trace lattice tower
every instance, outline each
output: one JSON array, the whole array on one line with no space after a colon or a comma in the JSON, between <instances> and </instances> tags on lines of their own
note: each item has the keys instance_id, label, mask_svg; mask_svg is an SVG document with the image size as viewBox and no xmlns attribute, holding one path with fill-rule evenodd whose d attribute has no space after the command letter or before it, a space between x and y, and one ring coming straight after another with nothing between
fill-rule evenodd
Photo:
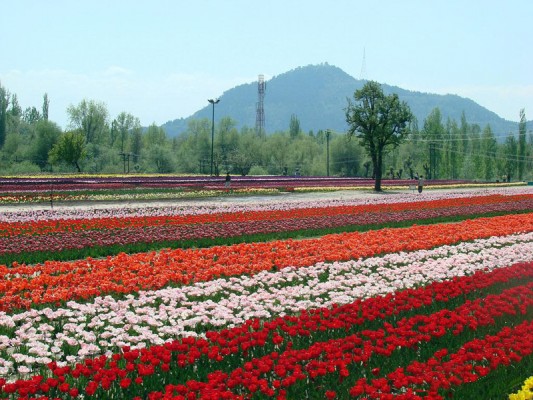
<instances>
[{"instance_id":1,"label":"lattice tower","mask_svg":"<svg viewBox=\"0 0 533 400\"><path fill-rule=\"evenodd\" d=\"M258 100L256 106L256 134L261 137L265 132L265 120L264 103L264 99L266 88L266 84L264 80L264 75L260 74L258 77Z\"/></svg>"}]
</instances>

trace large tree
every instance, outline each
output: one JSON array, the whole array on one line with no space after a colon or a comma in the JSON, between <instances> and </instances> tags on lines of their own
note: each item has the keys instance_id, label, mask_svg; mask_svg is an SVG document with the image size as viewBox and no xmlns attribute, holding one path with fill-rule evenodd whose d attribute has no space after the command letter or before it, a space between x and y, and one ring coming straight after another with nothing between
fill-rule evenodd
<instances>
[{"instance_id":1,"label":"large tree","mask_svg":"<svg viewBox=\"0 0 533 400\"><path fill-rule=\"evenodd\" d=\"M354 93L354 102L347 98L348 104L345 110L346 120L348 124L348 135L358 137L372 161L375 178L374 191L381 191L381 183L383 167L383 156L390 150L397 147L408 136L408 124L414 118L406 101L401 102L397 94L385 95L379 83L372 81L368 81L363 88Z\"/></svg>"}]
</instances>

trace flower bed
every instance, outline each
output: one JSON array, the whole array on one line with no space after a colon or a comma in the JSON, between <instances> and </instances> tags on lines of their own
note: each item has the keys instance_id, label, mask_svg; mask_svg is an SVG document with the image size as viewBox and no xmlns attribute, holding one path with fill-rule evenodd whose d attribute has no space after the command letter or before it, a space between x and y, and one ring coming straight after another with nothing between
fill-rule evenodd
<instances>
[{"instance_id":1,"label":"flower bed","mask_svg":"<svg viewBox=\"0 0 533 400\"><path fill-rule=\"evenodd\" d=\"M95 211L91 213L58 212L55 220L42 213L30 224L31 212L5 216L0 231L4 239L42 239L78 231L89 233L172 227L252 226L280 222L280 233L295 221L364 221L385 216L419 221L423 215L439 215L452 209L458 215L477 215L467 210L498 210L511 214L445 223L325 235L301 240L276 240L199 248L180 248L60 262L51 260L31 266L17 261L11 266L0 266L0 398L49 399L337 398L378 399L500 398L517 391L533 370L533 214L528 211L531 193L524 189L519 195L433 197L422 202L398 202L394 196L375 204L333 202L308 206L303 203L216 207L166 208Z\"/></svg>"},{"instance_id":2,"label":"flower bed","mask_svg":"<svg viewBox=\"0 0 533 400\"><path fill-rule=\"evenodd\" d=\"M24 203L93 200L127 200L135 199L209 197L227 194L241 194L262 193L262 194L299 191L307 192L320 190L325 191L348 189L371 189L374 185L374 180L365 178L343 177L311 177L273 176L233 177L231 183L231 191L224 187L225 177L187 176L143 176L127 175L125 176L76 176L31 178L27 177L8 177L0 178L0 203ZM483 187L492 186L505 187L510 184L498 183L481 184L474 182L453 180L434 180L426 182L426 186L435 188L450 187ZM415 181L409 179L397 180L383 179L382 189L405 189ZM513 183L513 187L524 183Z\"/></svg>"},{"instance_id":3,"label":"flower bed","mask_svg":"<svg viewBox=\"0 0 533 400\"><path fill-rule=\"evenodd\" d=\"M388 252L410 251L497 235L504 235L533 230L533 214L525 214L463 221L459 223L413 227L400 229L385 229L360 233L356 232L343 234L327 235L319 238L299 241L287 240L269 242L245 243L229 246L217 246L199 249L168 249L155 253L122 254L104 259L87 259L68 262L48 262L31 266L14 264L12 268L0 267L3 276L0 280L0 291L4 294L0 299L0 310L9 310L29 307L33 304L52 303L90 297L113 292L124 293L161 288L171 283L180 284L211 280L216 277L258 272L284 268L288 266L299 267L325 261L340 261L365 257Z\"/></svg>"},{"instance_id":4,"label":"flower bed","mask_svg":"<svg viewBox=\"0 0 533 400\"><path fill-rule=\"evenodd\" d=\"M87 395L110 398L127 398L130 394L162 399L164 395L209 398L240 398L259 394L292 398L297 395L316 398L331 397L338 392L368 398L412 398L416 394L438 398L450 388L483 379L499 366L520 362L532 354L532 321L522 320L533 308L533 263L527 263L439 283L401 292L394 296L380 296L339 307L303 311L294 317L281 317L268 322L255 319L231 329L207 332L204 338L187 338L137 350L125 346L121 352L86 360L71 367L63 367L52 361L48 366L53 376L39 375L29 380L21 380L3 385L3 393L41 394L71 398L81 392ZM472 334L481 336L472 340Z\"/></svg>"},{"instance_id":5,"label":"flower bed","mask_svg":"<svg viewBox=\"0 0 533 400\"><path fill-rule=\"evenodd\" d=\"M77 361L86 356L118 351L123 345L135 348L161 344L176 337L204 335L210 328L225 328L241 324L252 318L269 318L297 313L301 310L334 306L414 287L482 271L490 271L500 267L533 260L533 233L484 239L426 250L343 262L323 263L296 269L288 267L276 272L265 271L255 275L213 280L180 287L141 292L124 297L98 297L89 302L67 302L63 307L44 308L4 315L0 319L0 333L4 335L0 350L4 375L15 372L11 370L14 366L30 368L53 361ZM39 349L39 354L8 353L12 348ZM43 337L33 335L34 331L48 333Z\"/></svg>"},{"instance_id":6,"label":"flower bed","mask_svg":"<svg viewBox=\"0 0 533 400\"><path fill-rule=\"evenodd\" d=\"M189 240L244 236L249 235L298 231L334 229L344 227L359 227L397 223L405 221L419 221L456 216L477 216L490 213L506 213L533 210L533 195L489 196L480 196L476 198L461 198L391 204L317 207L280 210L250 211L239 213L228 212L177 216L109 217L82 219L49 220L0 223L0 260L9 254L36 253L74 249L85 249L96 247L159 242L165 244Z\"/></svg>"}]
</instances>

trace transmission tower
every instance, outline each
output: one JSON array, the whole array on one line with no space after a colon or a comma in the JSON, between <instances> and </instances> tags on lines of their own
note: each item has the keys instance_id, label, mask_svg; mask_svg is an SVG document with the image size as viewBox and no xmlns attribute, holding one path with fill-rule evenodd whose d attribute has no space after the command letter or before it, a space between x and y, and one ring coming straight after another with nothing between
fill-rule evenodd
<instances>
[{"instance_id":1,"label":"transmission tower","mask_svg":"<svg viewBox=\"0 0 533 400\"><path fill-rule=\"evenodd\" d=\"M366 65L366 50L364 47L362 63L360 74L360 80L365 80L367 79L366 74L367 76Z\"/></svg>"},{"instance_id":2,"label":"transmission tower","mask_svg":"<svg viewBox=\"0 0 533 400\"><path fill-rule=\"evenodd\" d=\"M260 74L258 77L258 101L256 105L256 134L261 137L265 132L265 122L264 103L264 99L266 87L266 84L264 80L264 75Z\"/></svg>"}]
</instances>

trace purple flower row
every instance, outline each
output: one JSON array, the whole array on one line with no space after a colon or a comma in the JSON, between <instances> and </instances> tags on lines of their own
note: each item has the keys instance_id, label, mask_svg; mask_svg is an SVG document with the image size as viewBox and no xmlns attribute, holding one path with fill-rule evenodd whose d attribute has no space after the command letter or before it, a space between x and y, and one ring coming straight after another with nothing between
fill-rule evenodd
<instances>
[{"instance_id":1,"label":"purple flower row","mask_svg":"<svg viewBox=\"0 0 533 400\"><path fill-rule=\"evenodd\" d=\"M154 243L168 241L229 237L267 233L286 232L308 229L323 229L354 225L367 225L446 217L458 215L472 215L493 212L510 212L533 209L533 200L526 199L519 202L465 206L436 209L412 210L398 212L353 214L272 220L228 222L205 224L149 226L132 228L57 233L48 235L5 237L0 238L0 254L14 254L26 252L49 251L60 251L70 249L80 249L97 246L124 245L138 243Z\"/></svg>"}]
</instances>

